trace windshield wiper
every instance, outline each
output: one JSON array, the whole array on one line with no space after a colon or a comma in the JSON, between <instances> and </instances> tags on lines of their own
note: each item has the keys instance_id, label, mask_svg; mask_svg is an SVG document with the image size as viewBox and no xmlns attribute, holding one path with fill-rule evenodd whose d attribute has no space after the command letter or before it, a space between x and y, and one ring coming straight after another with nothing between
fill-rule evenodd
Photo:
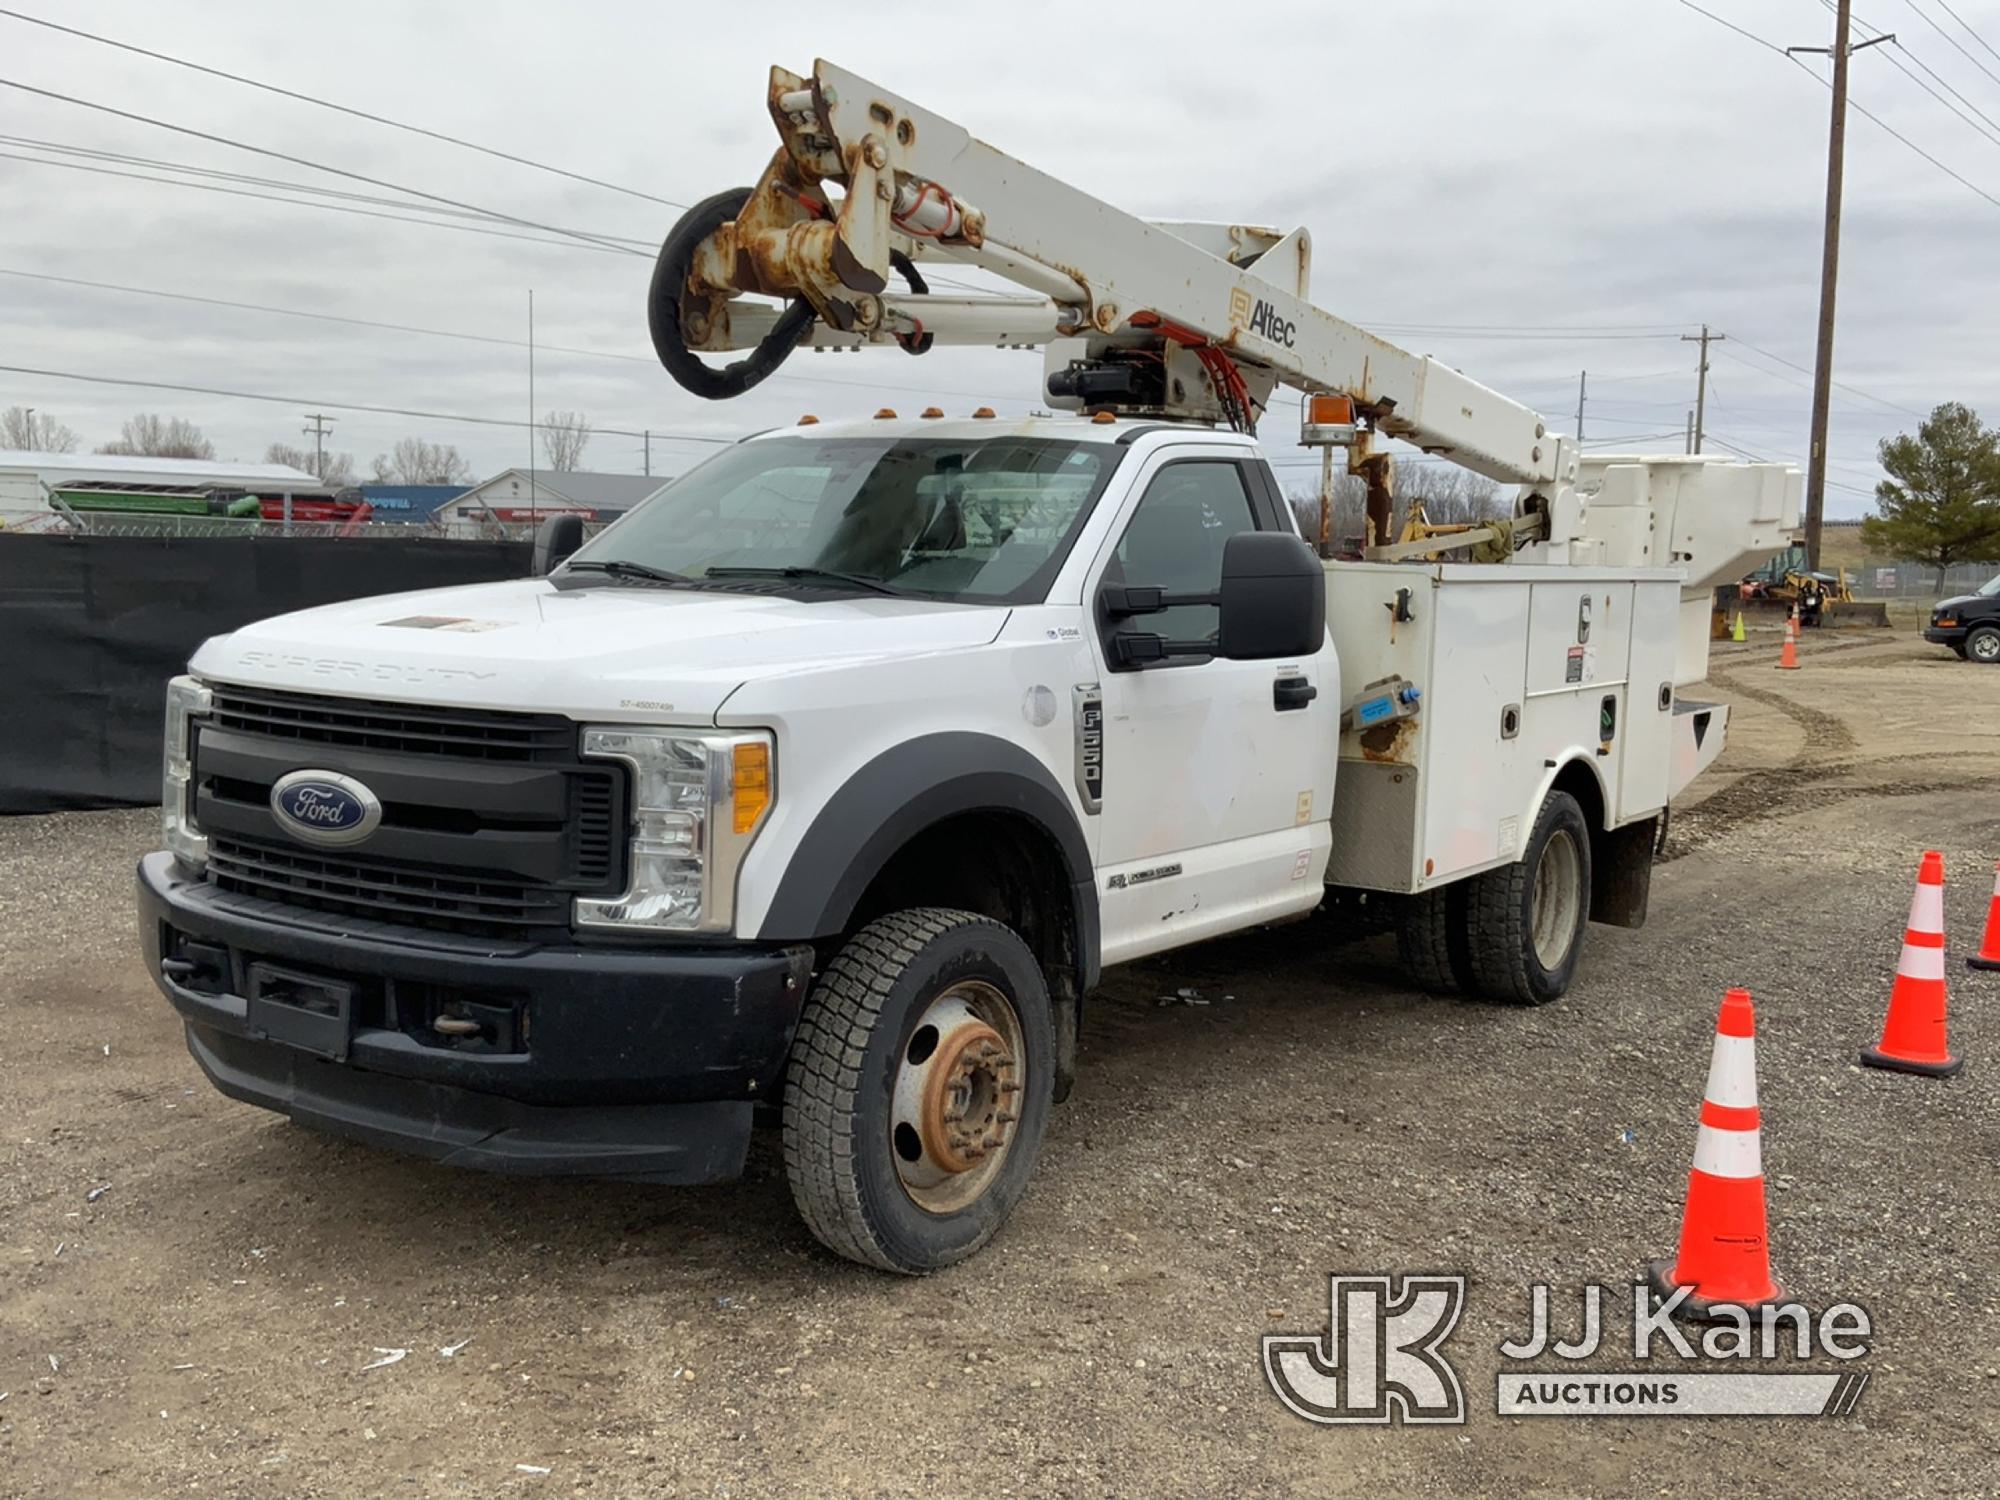
<instances>
[{"instance_id":1,"label":"windshield wiper","mask_svg":"<svg viewBox=\"0 0 2000 1500\"><path fill-rule=\"evenodd\" d=\"M588 560L566 563L566 571L599 571L615 577L633 577L659 582L685 582L690 581L683 575L620 559L606 561Z\"/></svg>"},{"instance_id":2,"label":"windshield wiper","mask_svg":"<svg viewBox=\"0 0 2000 1500\"><path fill-rule=\"evenodd\" d=\"M729 566L708 568L706 578L773 578L807 580L816 579L833 581L855 588L892 597L911 597L908 591L894 587L880 580L860 575L808 565L782 566Z\"/></svg>"}]
</instances>

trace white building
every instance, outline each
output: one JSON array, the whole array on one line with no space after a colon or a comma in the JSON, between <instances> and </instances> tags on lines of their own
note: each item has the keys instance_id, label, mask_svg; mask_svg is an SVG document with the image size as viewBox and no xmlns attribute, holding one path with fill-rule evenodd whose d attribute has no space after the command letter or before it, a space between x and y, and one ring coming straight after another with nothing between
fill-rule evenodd
<instances>
[{"instance_id":1,"label":"white building","mask_svg":"<svg viewBox=\"0 0 2000 1500\"><path fill-rule=\"evenodd\" d=\"M261 493L293 486L306 491L320 484L310 473L285 465L239 463L137 456L0 450L0 525L26 516L49 513L48 489L80 481L153 486L234 486Z\"/></svg>"},{"instance_id":2,"label":"white building","mask_svg":"<svg viewBox=\"0 0 2000 1500\"><path fill-rule=\"evenodd\" d=\"M532 477L526 469L509 468L439 507L432 518L438 522L468 524L521 524L563 514L580 514L588 520L612 521L673 482L671 476L645 476L584 471L535 471Z\"/></svg>"}]
</instances>

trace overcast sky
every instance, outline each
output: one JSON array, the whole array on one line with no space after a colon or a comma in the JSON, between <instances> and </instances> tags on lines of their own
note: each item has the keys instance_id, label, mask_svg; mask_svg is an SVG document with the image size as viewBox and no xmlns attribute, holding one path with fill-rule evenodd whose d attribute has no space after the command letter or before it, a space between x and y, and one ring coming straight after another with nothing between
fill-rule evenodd
<instances>
[{"instance_id":1,"label":"overcast sky","mask_svg":"<svg viewBox=\"0 0 2000 1500\"><path fill-rule=\"evenodd\" d=\"M1707 425L1714 440L1759 456L1802 460L1810 368L1813 356L1829 95L1818 77L1672 0L1263 4L1252 12L1163 1L1119 11L1024 3L701 7L633 0L303 4L301 0L5 0L28 12L686 203L755 178L776 142L763 106L766 68L832 57L1117 205L1151 216L1309 226L1315 241L1314 300L1529 403L1573 431L1579 370L1591 372L1585 438L1677 451L1694 394L1696 348L1679 340L1705 322L1731 337L1714 352ZM991 351L794 356L784 376L733 404L699 403L650 362L643 311L649 258L376 219L0 158L0 268L506 339L524 339L530 287L542 345L536 368L537 408L585 410L600 427L729 437L799 415L861 415L884 403L1025 410L1038 396L1039 356ZM330 447L365 463L406 435L456 443L481 475L527 460L526 430L339 410L338 402L527 421L526 350L0 276L0 364L279 395L277 404L0 373L0 401L54 413L96 447L136 410L183 415L202 425L224 457L259 459L269 441L299 442L306 409L336 415ZM1858 114L1851 123L1837 371L1833 421L1830 516L1868 509L1876 443L1945 398L2000 416L2000 209ZM654 243L678 212L0 17L0 76L535 220ZM1957 118L1912 81L1921 77L1975 120L2000 115L1999 0L1950 0L1970 35L1934 0L1871 0L1864 19L1901 40L1855 58L1853 98L1977 187L2000 198L2000 128ZM363 193L380 190L13 89L0 89L0 154L49 158L48 142ZM1707 9L1778 45L1827 43L1833 22L1818 0L1704 0ZM598 435L585 466L638 472L640 439ZM1295 466L1294 421L1281 406L1263 425L1274 459ZM653 471L674 473L708 448L656 437ZM66 155L95 167L163 175L157 168Z\"/></svg>"}]
</instances>

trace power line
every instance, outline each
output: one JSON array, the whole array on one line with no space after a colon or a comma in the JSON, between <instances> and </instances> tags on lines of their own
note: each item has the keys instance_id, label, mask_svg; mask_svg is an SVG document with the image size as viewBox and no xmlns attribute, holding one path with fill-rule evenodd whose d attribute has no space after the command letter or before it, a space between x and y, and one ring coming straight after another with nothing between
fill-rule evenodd
<instances>
[{"instance_id":1,"label":"power line","mask_svg":"<svg viewBox=\"0 0 2000 1500\"><path fill-rule=\"evenodd\" d=\"M1892 42L1896 51L1901 53L1975 113L1989 126L2000 129L2000 121L1995 120L1928 65L1900 41Z\"/></svg>"},{"instance_id":2,"label":"power line","mask_svg":"<svg viewBox=\"0 0 2000 1500\"><path fill-rule=\"evenodd\" d=\"M614 245L585 244L576 241L521 234L470 223L455 223L435 218L422 218L396 214L331 202L311 202L214 183L182 181L81 162L57 161L0 151L0 159L80 171L124 179L202 191L395 222L437 228L565 249L591 250L600 253L639 253Z\"/></svg>"},{"instance_id":3,"label":"power line","mask_svg":"<svg viewBox=\"0 0 2000 1500\"><path fill-rule=\"evenodd\" d=\"M1901 62L1894 52L1884 52L1884 59L1913 81L1921 89L1967 124L1985 140L1994 144L2000 144L2000 134L1996 134L1993 122L1974 106L1972 114L1955 104ZM1905 51L1898 42L1891 44L1899 51ZM1909 54L1922 67L1920 60ZM1951 93L1957 94L1956 90L1952 88ZM1925 67L1926 72L1932 71Z\"/></svg>"},{"instance_id":4,"label":"power line","mask_svg":"<svg viewBox=\"0 0 2000 1500\"><path fill-rule=\"evenodd\" d=\"M467 209L505 223L602 245L608 243L595 236L500 212L462 201L227 137L2 77L0 86L226 146L459 209ZM644 254L623 246L609 246L630 254Z\"/></svg>"},{"instance_id":5,"label":"power line","mask_svg":"<svg viewBox=\"0 0 2000 1500\"><path fill-rule=\"evenodd\" d=\"M2000 53L1990 44L1944 0L1937 0L1940 7L1958 23L1981 47L2000 61Z\"/></svg>"},{"instance_id":6,"label":"power line","mask_svg":"<svg viewBox=\"0 0 2000 1500\"><path fill-rule=\"evenodd\" d=\"M1916 75L1891 52L1884 52L1885 59L1924 91L1969 125L1985 139L2000 145L2000 125L1892 33L1886 39L1889 47L1907 58L1966 108L1960 108ZM1838 15L1836 0L1819 0L1823 8ZM1878 29L1857 14L1853 18L1871 31Z\"/></svg>"},{"instance_id":7,"label":"power line","mask_svg":"<svg viewBox=\"0 0 2000 1500\"><path fill-rule=\"evenodd\" d=\"M2000 76L1982 62L1913 0L1905 0L1910 9L1922 19L1950 45L1995 83L2000 83Z\"/></svg>"},{"instance_id":8,"label":"power line","mask_svg":"<svg viewBox=\"0 0 2000 1500\"><path fill-rule=\"evenodd\" d=\"M10 9L0 8L0 15L171 64L294 100L466 149L523 166L673 208L686 209L685 204L622 185L555 166L422 127L167 54Z\"/></svg>"},{"instance_id":9,"label":"power line","mask_svg":"<svg viewBox=\"0 0 2000 1500\"><path fill-rule=\"evenodd\" d=\"M339 189L286 179L272 178L58 141L0 134L0 144L69 156L149 168L189 176L312 195L342 201L406 209L420 208L406 199ZM652 249L652 240L597 231L576 231L572 225L569 232L587 232L597 239ZM483 212L436 207L420 210L438 216L488 222L490 217Z\"/></svg>"},{"instance_id":10,"label":"power line","mask_svg":"<svg viewBox=\"0 0 2000 1500\"><path fill-rule=\"evenodd\" d=\"M1 276L264 314L297 318L382 331L449 339L502 347L526 349L526 340L239 301L174 291L35 272L0 266ZM845 379L812 375L781 369L768 378L838 388L885 390L915 395L957 396L977 400L989 399L991 391L974 392L917 384ZM658 368L654 355L548 344L537 339L537 351L603 359Z\"/></svg>"},{"instance_id":11,"label":"power line","mask_svg":"<svg viewBox=\"0 0 2000 1500\"><path fill-rule=\"evenodd\" d=\"M170 391L297 406L310 405L334 409L496 427L524 429L540 425L526 421L349 402L266 394L180 383L105 376L76 372L0 364L0 372L102 385ZM738 439L704 435L668 433L653 429L651 437L667 441L727 445ZM593 430L601 434L634 437L647 436L642 430L599 427Z\"/></svg>"},{"instance_id":12,"label":"power line","mask_svg":"<svg viewBox=\"0 0 2000 1500\"><path fill-rule=\"evenodd\" d=\"M2000 197L1980 187L1926 151L1850 96L1849 107L1869 120L1907 148L1960 184L2000 209ZM1680 4L1754 43L1764 49L1780 55L1822 86L1830 89L1832 85L1805 63L1790 55L1781 47L1734 24L1688 0L1676 0Z\"/></svg>"},{"instance_id":13,"label":"power line","mask_svg":"<svg viewBox=\"0 0 2000 1500\"><path fill-rule=\"evenodd\" d=\"M1681 5L1750 41L1782 57L1789 56L1783 48L1741 27L1689 0L1677 0Z\"/></svg>"},{"instance_id":14,"label":"power line","mask_svg":"<svg viewBox=\"0 0 2000 1500\"><path fill-rule=\"evenodd\" d=\"M1846 383L1834 380L1833 387L1900 413L1922 419L1929 414L1893 402ZM1734 336L1734 342L1740 346L1808 377L1814 373L1811 369L1778 355L1749 341L1739 334ZM1750 363L1727 351L1718 351L1736 362L1775 378L1784 378Z\"/></svg>"}]
</instances>

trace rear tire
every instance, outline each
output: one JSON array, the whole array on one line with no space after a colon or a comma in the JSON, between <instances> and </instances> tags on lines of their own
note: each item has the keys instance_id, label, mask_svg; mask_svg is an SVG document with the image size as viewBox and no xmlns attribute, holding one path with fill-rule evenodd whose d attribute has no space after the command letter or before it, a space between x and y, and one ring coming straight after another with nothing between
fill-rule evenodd
<instances>
[{"instance_id":1,"label":"rear tire","mask_svg":"<svg viewBox=\"0 0 2000 1500\"><path fill-rule=\"evenodd\" d=\"M1589 830L1577 801L1567 793L1552 790L1544 801L1520 861L1473 878L1468 884L1469 958L1478 993L1503 1004L1542 1005L1561 997L1569 986L1579 958L1590 906L1591 866Z\"/></svg>"},{"instance_id":2,"label":"rear tire","mask_svg":"<svg viewBox=\"0 0 2000 1500\"><path fill-rule=\"evenodd\" d=\"M2000 627L1985 625L1972 630L1965 641L1965 655L1969 660L1982 665L2000 665Z\"/></svg>"},{"instance_id":3,"label":"rear tire","mask_svg":"<svg viewBox=\"0 0 2000 1500\"><path fill-rule=\"evenodd\" d=\"M784 1155L795 1204L814 1236L838 1255L886 1271L915 1275L937 1270L972 1255L997 1232L1023 1194L1036 1162L1051 1106L1055 1069L1054 1021L1045 981L1033 954L1015 933L976 913L917 908L881 917L856 933L826 968L806 1004L791 1053L783 1114Z\"/></svg>"},{"instance_id":4,"label":"rear tire","mask_svg":"<svg viewBox=\"0 0 2000 1500\"><path fill-rule=\"evenodd\" d=\"M1397 932L1401 967L1420 988L1437 995L1474 991L1478 984L1471 968L1466 885L1463 881L1410 896L1405 900Z\"/></svg>"}]
</instances>

